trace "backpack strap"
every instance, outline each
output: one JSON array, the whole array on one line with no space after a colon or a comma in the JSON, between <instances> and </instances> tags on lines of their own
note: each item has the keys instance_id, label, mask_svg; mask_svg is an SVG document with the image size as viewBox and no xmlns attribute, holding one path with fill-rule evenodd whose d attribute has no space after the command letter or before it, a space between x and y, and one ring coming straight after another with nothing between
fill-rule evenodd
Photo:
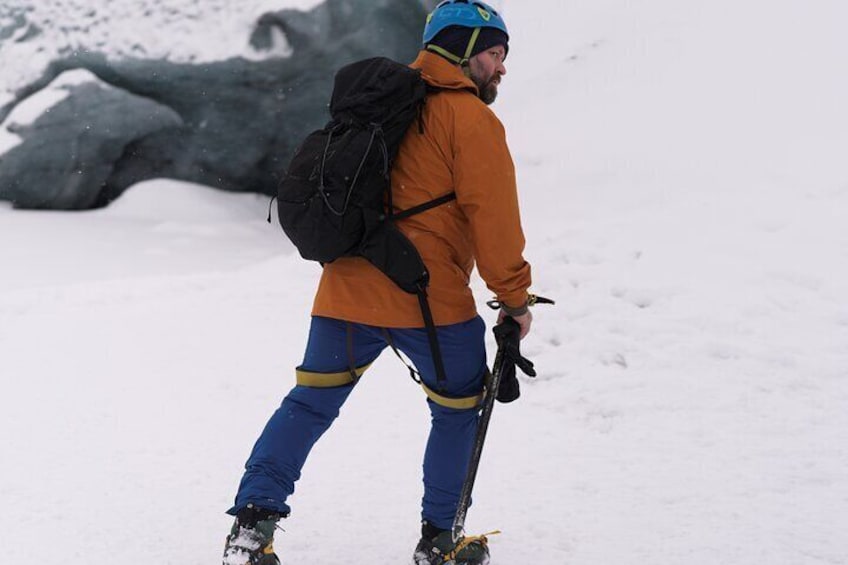
<instances>
[{"instance_id":1,"label":"backpack strap","mask_svg":"<svg viewBox=\"0 0 848 565\"><path fill-rule=\"evenodd\" d=\"M440 392L444 389L447 378L440 347L438 342L438 338L434 321L427 297L426 288L425 284L419 282L416 294L418 298L431 350L437 378L438 387Z\"/></svg>"},{"instance_id":2,"label":"backpack strap","mask_svg":"<svg viewBox=\"0 0 848 565\"><path fill-rule=\"evenodd\" d=\"M354 350L353 337L353 328L351 322L347 321L346 324L346 345L348 360L348 366L349 372L354 383L358 380L359 376L357 372Z\"/></svg>"},{"instance_id":3,"label":"backpack strap","mask_svg":"<svg viewBox=\"0 0 848 565\"><path fill-rule=\"evenodd\" d=\"M436 328L427 296L426 287L426 282L418 282L416 286L416 293L424 322L432 354L439 389L442 390L446 381L446 374L437 335ZM389 216L392 221L398 221L431 209L456 199L455 191L429 201Z\"/></svg>"},{"instance_id":4,"label":"backpack strap","mask_svg":"<svg viewBox=\"0 0 848 565\"><path fill-rule=\"evenodd\" d=\"M405 210L395 213L390 213L390 218L395 221L404 219L423 212L456 199L456 195L454 191L429 201Z\"/></svg>"},{"instance_id":5,"label":"backpack strap","mask_svg":"<svg viewBox=\"0 0 848 565\"><path fill-rule=\"evenodd\" d=\"M395 354L410 372L411 379L418 384L422 384L422 381L418 372L415 367L413 367L411 363L406 360L398 349L388 329L386 328L381 328L386 342Z\"/></svg>"},{"instance_id":6,"label":"backpack strap","mask_svg":"<svg viewBox=\"0 0 848 565\"><path fill-rule=\"evenodd\" d=\"M421 286L420 290L417 294L424 321L436 373L438 386L440 391L444 389L446 378L446 374L436 331L436 327L430 310L425 287ZM384 338L395 354L407 368L413 381L424 386L425 390L430 390L424 384L419 372L410 363L406 361L397 348L387 328L383 328Z\"/></svg>"}]
</instances>

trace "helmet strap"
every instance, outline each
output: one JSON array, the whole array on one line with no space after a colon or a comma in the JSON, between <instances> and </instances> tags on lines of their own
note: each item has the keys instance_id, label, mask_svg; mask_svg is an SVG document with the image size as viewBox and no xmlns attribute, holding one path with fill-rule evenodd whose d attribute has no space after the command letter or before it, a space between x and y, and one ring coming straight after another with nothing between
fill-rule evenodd
<instances>
[{"instance_id":1,"label":"helmet strap","mask_svg":"<svg viewBox=\"0 0 848 565\"><path fill-rule=\"evenodd\" d=\"M426 49L439 54L451 61L463 67L467 67L473 49L480 34L481 28L474 28L463 57L458 56L437 45L431 44L427 45Z\"/></svg>"},{"instance_id":2,"label":"helmet strap","mask_svg":"<svg viewBox=\"0 0 848 565\"><path fill-rule=\"evenodd\" d=\"M432 44L428 44L426 49L434 52L457 64L462 64L462 59L452 53L441 47L437 45Z\"/></svg>"},{"instance_id":3,"label":"helmet strap","mask_svg":"<svg viewBox=\"0 0 848 565\"><path fill-rule=\"evenodd\" d=\"M479 28L474 28L470 39L464 55L463 62L459 63L462 65L467 64L477 40L480 34L481 28L477 27Z\"/></svg>"}]
</instances>

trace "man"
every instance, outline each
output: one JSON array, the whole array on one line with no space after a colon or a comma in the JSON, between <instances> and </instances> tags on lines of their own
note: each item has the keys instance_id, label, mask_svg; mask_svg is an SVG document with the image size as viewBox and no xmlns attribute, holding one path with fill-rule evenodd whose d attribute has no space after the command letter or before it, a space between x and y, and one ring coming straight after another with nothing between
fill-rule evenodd
<instances>
[{"instance_id":1,"label":"man","mask_svg":"<svg viewBox=\"0 0 848 565\"><path fill-rule=\"evenodd\" d=\"M225 549L224 565L274 565L279 563L271 545L276 522L291 512L287 502L311 447L330 426L360 376L388 345L403 352L417 367L432 415L432 426L423 463L422 536L413 556L416 564L427 565L444 562L444 556L457 549L450 532L472 450L487 367L483 323L477 312L468 282L474 264L502 306L500 319L509 316L519 324L521 338L530 330L532 317L528 309L530 267L523 258L524 238L520 223L514 170L502 125L487 106L495 100L505 67L509 39L503 19L488 5L471 0L445 0L430 14L423 34L424 47L411 67L421 70L424 80L434 88L423 108L420 124L411 128L402 143L391 173L392 203L400 211L455 191L456 200L399 221L398 228L414 243L430 273L429 302L435 323L444 370L444 382L437 382L437 372L418 302L363 258L343 258L325 265L313 307L313 316L304 361L297 371L297 384L268 422L247 463L234 506L228 512L237 517ZM485 538L463 539L454 560L457 565L486 564L489 554Z\"/></svg>"}]
</instances>

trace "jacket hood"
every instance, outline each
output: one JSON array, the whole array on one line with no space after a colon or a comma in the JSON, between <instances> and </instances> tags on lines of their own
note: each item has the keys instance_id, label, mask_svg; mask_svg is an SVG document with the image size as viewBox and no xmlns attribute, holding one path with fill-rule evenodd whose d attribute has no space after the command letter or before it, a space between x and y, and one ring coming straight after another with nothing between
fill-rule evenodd
<instances>
[{"instance_id":1,"label":"jacket hood","mask_svg":"<svg viewBox=\"0 0 848 565\"><path fill-rule=\"evenodd\" d=\"M421 49L416 59L409 67L421 70L422 78L430 85L442 89L467 90L478 96L478 88L471 79L467 77L459 66L452 63L435 53Z\"/></svg>"}]
</instances>

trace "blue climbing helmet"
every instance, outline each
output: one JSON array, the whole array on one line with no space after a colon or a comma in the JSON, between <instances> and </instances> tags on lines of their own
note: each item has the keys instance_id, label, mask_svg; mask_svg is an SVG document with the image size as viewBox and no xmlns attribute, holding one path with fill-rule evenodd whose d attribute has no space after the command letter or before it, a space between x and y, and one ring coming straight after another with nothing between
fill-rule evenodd
<instances>
[{"instance_id":1,"label":"blue climbing helmet","mask_svg":"<svg viewBox=\"0 0 848 565\"><path fill-rule=\"evenodd\" d=\"M427 17L422 40L423 45L457 63L464 64L473 55L478 38L482 31L491 32L502 32L504 40L508 40L508 32L503 18L490 5L478 0L444 0L438 4L434 10ZM462 56L448 51L432 43L441 32L455 27L464 28L469 28L472 32Z\"/></svg>"}]
</instances>

